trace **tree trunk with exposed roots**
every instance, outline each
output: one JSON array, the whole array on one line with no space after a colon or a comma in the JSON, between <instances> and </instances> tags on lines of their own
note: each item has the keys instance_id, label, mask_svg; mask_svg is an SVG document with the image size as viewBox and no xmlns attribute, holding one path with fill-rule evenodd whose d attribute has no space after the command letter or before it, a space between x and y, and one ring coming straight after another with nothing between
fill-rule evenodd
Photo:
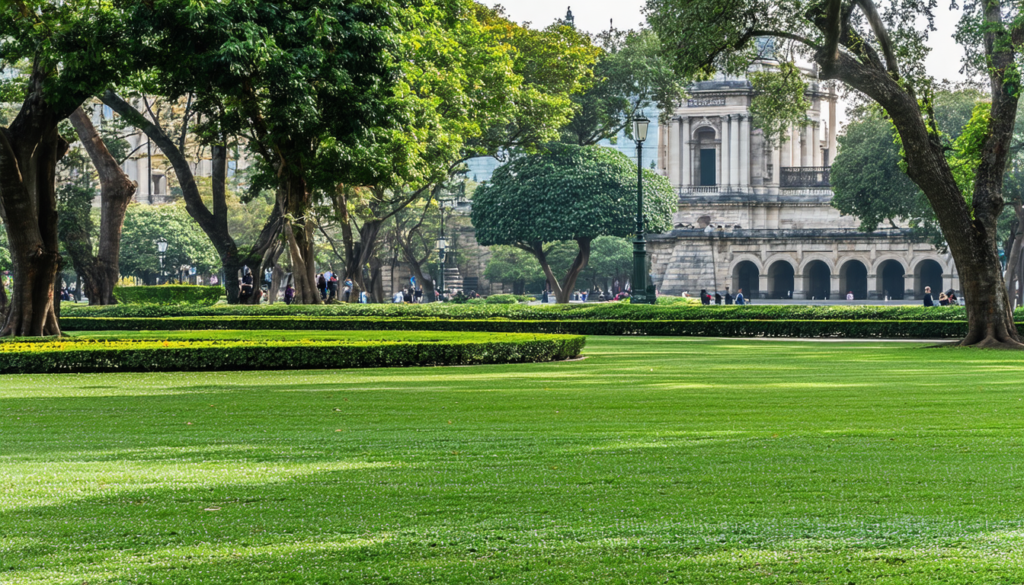
<instances>
[{"instance_id":1,"label":"tree trunk with exposed roots","mask_svg":"<svg viewBox=\"0 0 1024 585\"><path fill-rule=\"evenodd\" d=\"M7 232L13 267L13 281L10 294L10 305L0 336L33 336L60 335L60 329L54 303L54 284L60 263L55 186L56 163L67 153L68 143L58 136L57 125L63 116L51 108L43 98L43 75L35 71L31 80L28 95L18 115L8 128L0 128L0 209Z\"/></svg>"}]
</instances>

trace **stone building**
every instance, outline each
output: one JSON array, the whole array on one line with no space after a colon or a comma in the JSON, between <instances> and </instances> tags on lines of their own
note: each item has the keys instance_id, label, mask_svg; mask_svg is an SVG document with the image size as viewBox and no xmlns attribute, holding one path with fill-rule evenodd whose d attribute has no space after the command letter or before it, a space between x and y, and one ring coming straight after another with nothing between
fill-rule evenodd
<instances>
[{"instance_id":1,"label":"stone building","mask_svg":"<svg viewBox=\"0 0 1024 585\"><path fill-rule=\"evenodd\" d=\"M807 126L791 128L782 144L772 147L754 124L749 109L753 91L747 79L721 79L694 84L690 98L676 108L658 131L659 172L667 176L680 197L673 232L649 237L653 280L661 294L678 295L685 291L742 289L747 298L844 299L849 291L858 299L920 299L926 285L935 291L960 288L952 257L915 238L908 228L861 232L857 218L842 215L830 205L832 194L829 181L830 164L836 150L836 96L812 80L805 95L810 104Z\"/></svg>"}]
</instances>

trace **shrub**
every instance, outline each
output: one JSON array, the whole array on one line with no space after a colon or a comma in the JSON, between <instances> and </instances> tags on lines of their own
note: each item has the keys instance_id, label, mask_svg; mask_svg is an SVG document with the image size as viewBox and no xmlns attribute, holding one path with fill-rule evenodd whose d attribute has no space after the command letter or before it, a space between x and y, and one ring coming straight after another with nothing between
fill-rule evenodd
<instances>
[{"instance_id":1,"label":"shrub","mask_svg":"<svg viewBox=\"0 0 1024 585\"><path fill-rule=\"evenodd\" d=\"M269 306L241 305L192 306L122 305L108 307L62 306L62 315L66 317L135 317L278 316L479 319L500 318L522 320L687 320L834 320L967 321L964 307L876 306L814 306L780 305L729 306L675 305L632 305L628 303L596 303L561 305L534 305L510 304L456 305L448 303L431 303L419 305L389 304L286 305L282 303ZM1018 320L1024 321L1024 309L1018 309Z\"/></svg>"},{"instance_id":2,"label":"shrub","mask_svg":"<svg viewBox=\"0 0 1024 585\"><path fill-rule=\"evenodd\" d=\"M485 298L485 304L504 304L508 305L512 304L516 304L521 300L516 295L508 294L498 294L494 295L491 295Z\"/></svg>"},{"instance_id":3,"label":"shrub","mask_svg":"<svg viewBox=\"0 0 1024 585\"><path fill-rule=\"evenodd\" d=\"M219 286L167 285L157 286L116 286L113 293L118 302L127 305L192 305L207 306L215 304L225 293L224 288Z\"/></svg>"},{"instance_id":4,"label":"shrub","mask_svg":"<svg viewBox=\"0 0 1024 585\"><path fill-rule=\"evenodd\" d=\"M246 317L223 316L219 317L116 318L68 317L61 320L65 331L120 330L124 331L216 329L274 330L318 330L437 331L532 333L545 334L686 336L737 337L849 338L882 338L949 339L963 337L967 331L966 321L876 320L751 320L729 319L674 320L574 319L556 320L478 319L355 317L279 316Z\"/></svg>"},{"instance_id":5,"label":"shrub","mask_svg":"<svg viewBox=\"0 0 1024 585\"><path fill-rule=\"evenodd\" d=\"M435 333L418 340L407 342L372 340L347 341L338 339L266 340L81 338L36 341L16 340L0 342L0 374L141 371L270 370L291 369L461 365L548 361L576 357L586 344L582 336L522 335L493 334L468 336L466 340L457 335L439 335Z\"/></svg>"}]
</instances>

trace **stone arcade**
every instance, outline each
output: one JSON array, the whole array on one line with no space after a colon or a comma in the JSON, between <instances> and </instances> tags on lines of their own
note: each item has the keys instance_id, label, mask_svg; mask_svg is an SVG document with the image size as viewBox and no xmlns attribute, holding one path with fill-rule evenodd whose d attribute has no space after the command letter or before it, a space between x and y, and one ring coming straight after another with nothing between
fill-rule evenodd
<instances>
[{"instance_id":1,"label":"stone arcade","mask_svg":"<svg viewBox=\"0 0 1024 585\"><path fill-rule=\"evenodd\" d=\"M695 84L691 89L691 98L672 111L668 124L659 127L659 169L679 192L679 204L671 233L649 236L653 280L661 294L678 295L685 291L741 289L748 298L843 299L851 291L856 299L921 299L925 285L935 291L960 288L951 256L939 253L933 245L914 240L908 228L861 232L856 218L842 215L830 205L829 168L836 149L836 97L811 80L806 96L811 105L808 126L793 127L780 147L770 148L759 129L753 127L749 108L753 90L747 80L723 79Z\"/></svg>"}]
</instances>

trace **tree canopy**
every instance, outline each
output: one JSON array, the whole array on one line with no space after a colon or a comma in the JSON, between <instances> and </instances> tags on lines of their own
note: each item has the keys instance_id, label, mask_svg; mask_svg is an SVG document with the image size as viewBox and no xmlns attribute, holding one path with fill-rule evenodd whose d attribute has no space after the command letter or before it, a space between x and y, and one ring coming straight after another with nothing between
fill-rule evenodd
<instances>
[{"instance_id":1,"label":"tree canopy","mask_svg":"<svg viewBox=\"0 0 1024 585\"><path fill-rule=\"evenodd\" d=\"M495 171L491 182L478 188L474 194L472 218L478 242L486 246L498 244L515 246L536 255L560 302L567 302L578 274L588 265L591 241L600 236L626 237L635 233L635 213L637 202L637 165L616 149L553 143L544 154L518 156ZM645 222L647 231L656 233L670 230L672 214L675 210L676 197L667 179L645 169L643 173ZM579 246L578 254L561 282L554 275L546 257L551 243L573 239Z\"/></svg>"}]
</instances>

